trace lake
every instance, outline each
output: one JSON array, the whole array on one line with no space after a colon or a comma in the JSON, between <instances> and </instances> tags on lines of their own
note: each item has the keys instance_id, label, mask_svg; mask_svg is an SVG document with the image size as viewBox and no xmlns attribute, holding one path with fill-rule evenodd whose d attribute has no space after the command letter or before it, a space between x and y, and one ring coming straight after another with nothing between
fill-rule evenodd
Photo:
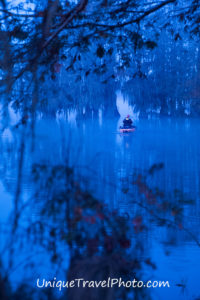
<instances>
[{"instance_id":1,"label":"lake","mask_svg":"<svg viewBox=\"0 0 200 300\"><path fill-rule=\"evenodd\" d=\"M119 127L122 122L122 118L103 121L101 117L97 119L75 120L75 115L71 114L67 117L61 113L56 120L39 116L35 126L34 144L30 137L30 131L23 130L23 125L11 130L6 129L2 135L0 143L1 148L0 155L0 174L1 178L0 187L0 220L1 228L6 228L9 232L9 216L13 207L13 199L16 189L21 142L24 139L25 146L21 195L25 202L34 194L35 186L31 179L31 167L35 163L54 165L62 165L64 161L75 168L77 178L83 178L88 189L97 197L106 203L109 208L113 210L117 209L122 213L131 215L141 210L142 215L142 209L135 206L128 194L122 191L131 189L134 176L141 174L148 174L148 170L155 164L161 163L165 166L146 179L151 188L162 190L167 197L173 197L174 193L182 193L182 197L188 200L182 203L184 210L184 225L200 242L200 121L196 119L151 118L147 119L135 119L136 131L129 134L119 134ZM151 290L154 299L195 299L200 296L198 285L198 281L200 274L200 248L189 234L170 229L158 227L156 223L149 221L150 231L146 237L145 244L147 248L145 255L151 256L158 268L149 273L146 269L147 276L156 280L169 280L171 289L157 289ZM37 270L36 274L49 274L46 268L50 268L47 261L41 271ZM1 235L1 245L5 245L6 235L2 229ZM18 279L15 271L12 276L13 282ZM25 250L21 258L27 254ZM18 270L18 275L24 272Z\"/></svg>"}]
</instances>

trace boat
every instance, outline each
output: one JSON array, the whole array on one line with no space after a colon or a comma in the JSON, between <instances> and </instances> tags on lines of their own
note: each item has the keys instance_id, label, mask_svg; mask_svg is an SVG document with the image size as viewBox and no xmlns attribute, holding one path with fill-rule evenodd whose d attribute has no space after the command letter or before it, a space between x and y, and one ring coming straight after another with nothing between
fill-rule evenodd
<instances>
[{"instance_id":1,"label":"boat","mask_svg":"<svg viewBox=\"0 0 200 300\"><path fill-rule=\"evenodd\" d=\"M120 126L120 128L119 128L121 133L125 133L134 132L136 130L136 126L131 126L127 127L125 126Z\"/></svg>"}]
</instances>

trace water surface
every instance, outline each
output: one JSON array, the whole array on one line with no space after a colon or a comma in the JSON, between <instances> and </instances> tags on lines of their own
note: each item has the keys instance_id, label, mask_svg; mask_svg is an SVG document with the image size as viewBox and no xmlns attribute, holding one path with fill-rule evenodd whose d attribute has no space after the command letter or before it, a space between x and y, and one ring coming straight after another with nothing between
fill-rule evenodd
<instances>
[{"instance_id":1,"label":"water surface","mask_svg":"<svg viewBox=\"0 0 200 300\"><path fill-rule=\"evenodd\" d=\"M29 135L21 129L7 131L1 136L0 171L1 176L0 193L0 217L1 227L6 225L13 206L12 201L16 188L21 141L25 136L25 155L22 184L22 196L26 201L34 192L34 185L31 179L31 168L34 163L46 163L50 165L62 164L65 160L76 169L76 173L87 179L88 188L100 199L106 202L109 208L118 209L123 213L127 212L131 214L138 210L132 203L130 198L120 190L129 187L134 174L144 174L154 163L163 163L165 167L147 180L152 187L157 187L169 195L173 194L174 190L180 190L186 199L195 201L192 205L184 205L184 226L188 227L200 241L200 141L199 137L200 123L198 119L174 119L170 118L150 119L142 119L134 121L137 129L134 133L126 134L120 134L118 129L122 120L111 119L103 122L93 119L76 121L72 119L69 123L63 116L56 120L41 118L37 121L34 142L34 146ZM198 279L200 275L200 250L193 239L186 234L158 228L155 224L148 224L152 229L147 238L146 245L151 256L157 265L157 269L150 275L157 280L169 280L172 286L168 291L159 289L153 291L154 299L192 299L200 295L198 287ZM184 282L188 285L186 291L175 285ZM166 245L166 240L176 240L175 245ZM1 234L2 245L5 235Z\"/></svg>"}]
</instances>

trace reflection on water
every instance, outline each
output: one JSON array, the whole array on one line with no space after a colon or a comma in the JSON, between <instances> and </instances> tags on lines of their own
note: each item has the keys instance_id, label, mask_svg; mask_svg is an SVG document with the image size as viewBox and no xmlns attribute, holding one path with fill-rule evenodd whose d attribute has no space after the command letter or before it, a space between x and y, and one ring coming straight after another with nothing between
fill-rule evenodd
<instances>
[{"instance_id":1,"label":"reflection on water","mask_svg":"<svg viewBox=\"0 0 200 300\"><path fill-rule=\"evenodd\" d=\"M25 138L25 158L23 170L22 193L24 199L28 199L33 193L34 186L31 181L30 171L33 163L47 163L51 165L61 164L67 159L71 165L75 167L77 173L88 178L88 187L98 198L102 199L113 209L117 208L124 212L130 212L135 210L130 200L121 190L125 181L125 188L127 188L127 182L131 182L134 172L141 173L149 169L153 164L163 162L165 167L149 179L151 186L160 188L169 194L175 190L181 190L186 198L195 200L194 205L187 206L185 212L185 224L194 232L196 237L200 239L200 213L199 209L200 197L200 142L199 138L200 122L194 119L154 119L136 121L137 130L133 133L127 134L120 134L118 130L121 120L108 120L100 123L96 120L90 120L75 122L73 120L68 123L63 117L57 120L41 119L37 121L34 148L33 153L31 150L29 134ZM180 240L176 247L168 246L164 247L158 241L165 243L165 234L169 234L157 228L155 224L151 224L154 228L148 237L146 243L150 250L152 256L159 267L148 276L164 280L171 280L173 287L163 295L163 291L155 290L154 299L168 299L172 296L177 299L189 299L194 296L198 296L198 279L200 272L199 248L195 244L188 236L180 235ZM15 191L18 166L20 141L23 133L19 130L7 131L1 137L0 169L1 179L0 191L1 195L0 208L1 223L5 223L12 206L11 198ZM186 279L189 289L186 294L180 294L180 290L175 285ZM175 236L177 232L171 232L171 241Z\"/></svg>"}]
</instances>

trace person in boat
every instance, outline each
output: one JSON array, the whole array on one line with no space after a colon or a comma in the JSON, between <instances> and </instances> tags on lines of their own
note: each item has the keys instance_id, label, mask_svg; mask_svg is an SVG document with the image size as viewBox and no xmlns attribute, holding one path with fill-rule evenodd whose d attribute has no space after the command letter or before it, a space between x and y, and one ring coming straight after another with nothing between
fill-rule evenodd
<instances>
[{"instance_id":1,"label":"person in boat","mask_svg":"<svg viewBox=\"0 0 200 300\"><path fill-rule=\"evenodd\" d=\"M123 121L124 128L125 127L132 127L133 122L128 114L127 116Z\"/></svg>"}]
</instances>

